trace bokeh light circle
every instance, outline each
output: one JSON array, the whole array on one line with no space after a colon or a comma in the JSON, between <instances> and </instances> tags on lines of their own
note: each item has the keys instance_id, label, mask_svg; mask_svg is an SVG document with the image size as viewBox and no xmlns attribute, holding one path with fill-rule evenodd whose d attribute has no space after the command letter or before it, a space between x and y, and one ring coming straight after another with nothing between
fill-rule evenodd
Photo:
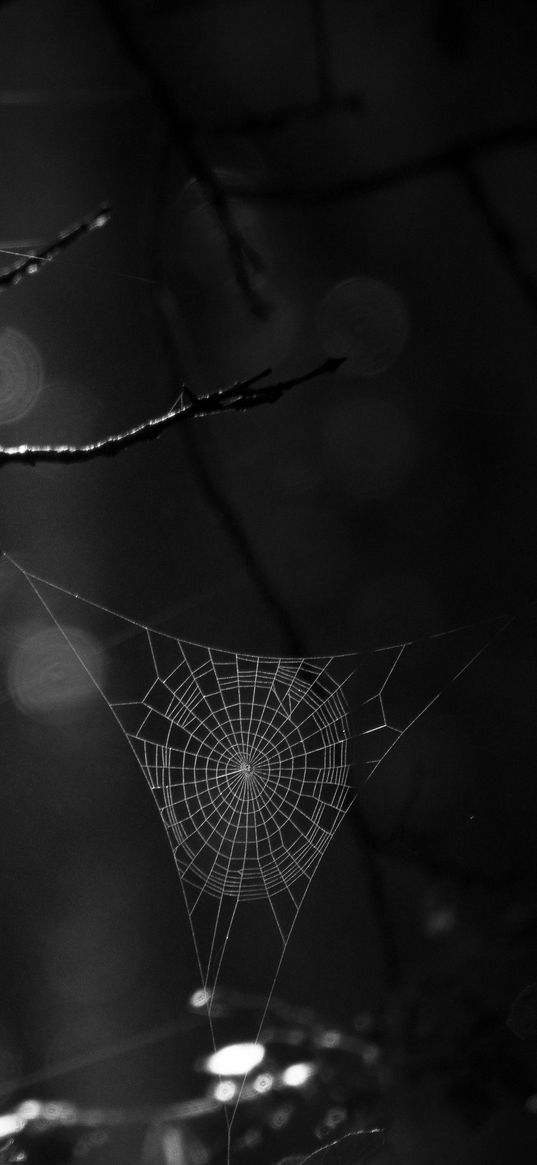
<instances>
[{"instance_id":1,"label":"bokeh light circle","mask_svg":"<svg viewBox=\"0 0 537 1165\"><path fill-rule=\"evenodd\" d=\"M10 660L8 679L10 695L17 707L28 716L40 718L70 717L83 711L87 705L98 697L97 688L83 665L82 660L97 682L101 683L104 673L103 657L94 638L77 627L66 626L64 635L57 627L41 628L29 627L23 630L20 643Z\"/></svg>"},{"instance_id":2,"label":"bokeh light circle","mask_svg":"<svg viewBox=\"0 0 537 1165\"><path fill-rule=\"evenodd\" d=\"M407 340L409 329L409 318L407 309L399 293L392 287L379 280L366 277L355 277L336 284L324 297L318 309L317 324L321 344L328 356L345 356L346 360L341 370L344 374L368 377L380 374L389 368L399 356Z\"/></svg>"},{"instance_id":3,"label":"bokeh light circle","mask_svg":"<svg viewBox=\"0 0 537 1165\"><path fill-rule=\"evenodd\" d=\"M43 367L40 355L37 349L27 336L13 327L5 327L0 332L0 424L12 423L26 416L32 409L40 396L43 385Z\"/></svg>"}]
</instances>

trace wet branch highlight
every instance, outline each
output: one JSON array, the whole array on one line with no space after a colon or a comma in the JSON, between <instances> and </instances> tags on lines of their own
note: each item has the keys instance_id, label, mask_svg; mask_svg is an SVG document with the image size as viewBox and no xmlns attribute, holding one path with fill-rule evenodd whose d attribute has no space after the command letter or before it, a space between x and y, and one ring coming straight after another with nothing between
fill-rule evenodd
<instances>
[{"instance_id":1,"label":"wet branch highlight","mask_svg":"<svg viewBox=\"0 0 537 1165\"><path fill-rule=\"evenodd\" d=\"M34 275L80 238L94 230L107 225L111 218L111 206L107 203L102 203L97 210L86 216L70 227L64 230L52 241L38 248L34 249L32 254L25 257L21 257L21 261L13 265L0 274L0 291L13 287L17 284L26 276Z\"/></svg>"},{"instance_id":2,"label":"wet branch highlight","mask_svg":"<svg viewBox=\"0 0 537 1165\"><path fill-rule=\"evenodd\" d=\"M261 405L275 403L289 390L321 375L334 373L344 361L344 357L328 359L322 364L299 376L270 385L254 387L273 371L268 368L248 379L236 382L230 386L202 396L195 396L186 385L182 386L180 405L159 416L152 418L121 432L84 445L36 445L0 446L0 463L14 463L32 465L38 462L53 462L60 463L88 461L100 456L112 456L129 446L156 438L167 428L181 421L233 411L244 411Z\"/></svg>"}]
</instances>

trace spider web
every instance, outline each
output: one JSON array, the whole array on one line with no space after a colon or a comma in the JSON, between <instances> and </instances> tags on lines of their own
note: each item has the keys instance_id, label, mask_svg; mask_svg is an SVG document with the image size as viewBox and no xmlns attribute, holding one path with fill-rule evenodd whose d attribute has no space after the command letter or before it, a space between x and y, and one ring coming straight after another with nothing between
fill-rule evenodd
<instances>
[{"instance_id":1,"label":"spider web","mask_svg":"<svg viewBox=\"0 0 537 1165\"><path fill-rule=\"evenodd\" d=\"M276 965L270 969L267 1000L256 1032L258 1040L291 934L318 865L356 797L399 741L516 617L465 627L424 639L358 653L300 658L252 655L203 646L138 623L34 575L4 555L27 583L94 683L124 733L153 796L170 843L182 890L214 1043L212 997L241 911L263 910L262 924L271 928L277 951ZM106 648L107 676L99 681L66 631L74 603L77 623L84 622ZM228 1132L241 1094L228 1118Z\"/></svg>"}]
</instances>

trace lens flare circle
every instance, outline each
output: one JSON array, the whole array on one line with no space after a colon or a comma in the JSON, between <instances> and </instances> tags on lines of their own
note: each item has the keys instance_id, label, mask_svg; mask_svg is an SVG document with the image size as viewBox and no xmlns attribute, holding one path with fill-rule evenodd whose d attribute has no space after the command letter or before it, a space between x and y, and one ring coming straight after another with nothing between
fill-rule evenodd
<instances>
[{"instance_id":1,"label":"lens flare circle","mask_svg":"<svg viewBox=\"0 0 537 1165\"><path fill-rule=\"evenodd\" d=\"M42 361L38 350L28 337L13 327L5 327L0 332L0 424L6 424L15 422L26 416L34 407L42 391L44 378Z\"/></svg>"},{"instance_id":2,"label":"lens flare circle","mask_svg":"<svg viewBox=\"0 0 537 1165\"><path fill-rule=\"evenodd\" d=\"M322 345L328 356L336 357L345 356L346 360L341 369L344 375L370 377L380 374L392 366L399 356L407 340L409 329L409 318L407 309L399 293L392 287L379 280L366 277L355 277L336 284L321 301L317 317L318 329Z\"/></svg>"},{"instance_id":3,"label":"lens flare circle","mask_svg":"<svg viewBox=\"0 0 537 1165\"><path fill-rule=\"evenodd\" d=\"M103 679L103 663L99 646L93 637L77 627L66 627L67 640L58 628L27 628L22 629L20 644L10 660L8 680L11 697L19 710L31 717L42 717L74 714L99 696L92 676ZM85 668L91 669L91 676Z\"/></svg>"}]
</instances>

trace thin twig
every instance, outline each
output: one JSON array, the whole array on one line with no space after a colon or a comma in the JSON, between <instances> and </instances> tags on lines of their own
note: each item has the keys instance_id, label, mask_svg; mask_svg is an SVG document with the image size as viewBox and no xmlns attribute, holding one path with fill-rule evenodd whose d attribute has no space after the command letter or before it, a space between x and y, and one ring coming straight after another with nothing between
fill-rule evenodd
<instances>
[{"instance_id":1,"label":"thin twig","mask_svg":"<svg viewBox=\"0 0 537 1165\"><path fill-rule=\"evenodd\" d=\"M232 410L241 411L275 402L291 389L321 375L334 373L344 361L344 357L328 359L322 364L299 376L267 386L253 387L272 372L269 368L245 380L236 382L229 387L191 399L162 415L147 420L123 432L105 437L98 441L82 445L23 445L7 447L0 446L0 462L32 464L39 462L77 462L90 460L103 455L114 455L129 446L158 437L165 429L183 420L218 414Z\"/></svg>"},{"instance_id":2,"label":"thin twig","mask_svg":"<svg viewBox=\"0 0 537 1165\"><path fill-rule=\"evenodd\" d=\"M21 256L21 261L0 274L0 291L14 286L21 281L23 277L36 274L48 263L54 260L59 253L65 250L81 237L96 229L103 227L111 220L111 208L109 204L103 202L97 210L80 220L73 226L61 232L53 241L39 247L31 255Z\"/></svg>"},{"instance_id":3,"label":"thin twig","mask_svg":"<svg viewBox=\"0 0 537 1165\"><path fill-rule=\"evenodd\" d=\"M226 182L224 188L228 198L240 198L251 202L260 201L307 205L319 205L351 197L378 192L404 182L431 175L446 169L452 169L473 160L474 155L527 145L537 140L537 121L533 120L519 124L477 134L425 157L412 159L366 175L360 175L319 187L309 186L257 186L236 182Z\"/></svg>"},{"instance_id":4,"label":"thin twig","mask_svg":"<svg viewBox=\"0 0 537 1165\"><path fill-rule=\"evenodd\" d=\"M284 640L286 654L305 654L299 631L271 579L252 539L243 518L227 497L221 477L214 469L191 428L183 441L183 455L189 462L192 477L196 483L205 502L247 573L253 587L280 627ZM170 391L186 376L190 387L183 387L179 399L174 401L173 408L184 405L187 396L196 403L202 386L183 320L181 309L173 288L167 281L163 261L162 223L166 218L169 153L168 141L164 141L153 166L155 177L154 209L146 236L149 245L147 258L157 289L154 301L157 311L157 319L169 365ZM196 385L196 394L190 386L193 380Z\"/></svg>"},{"instance_id":5,"label":"thin twig","mask_svg":"<svg viewBox=\"0 0 537 1165\"><path fill-rule=\"evenodd\" d=\"M106 16L114 28L119 41L133 65L145 78L149 93L166 126L171 139L183 155L190 170L199 183L215 213L227 242L230 259L236 281L255 315L264 319L268 313L268 306L258 291L252 278L264 272L265 264L261 257L239 231L230 208L227 196L197 143L191 124L180 116L168 85L133 31L131 23L116 0L101 0L101 5Z\"/></svg>"}]
</instances>

